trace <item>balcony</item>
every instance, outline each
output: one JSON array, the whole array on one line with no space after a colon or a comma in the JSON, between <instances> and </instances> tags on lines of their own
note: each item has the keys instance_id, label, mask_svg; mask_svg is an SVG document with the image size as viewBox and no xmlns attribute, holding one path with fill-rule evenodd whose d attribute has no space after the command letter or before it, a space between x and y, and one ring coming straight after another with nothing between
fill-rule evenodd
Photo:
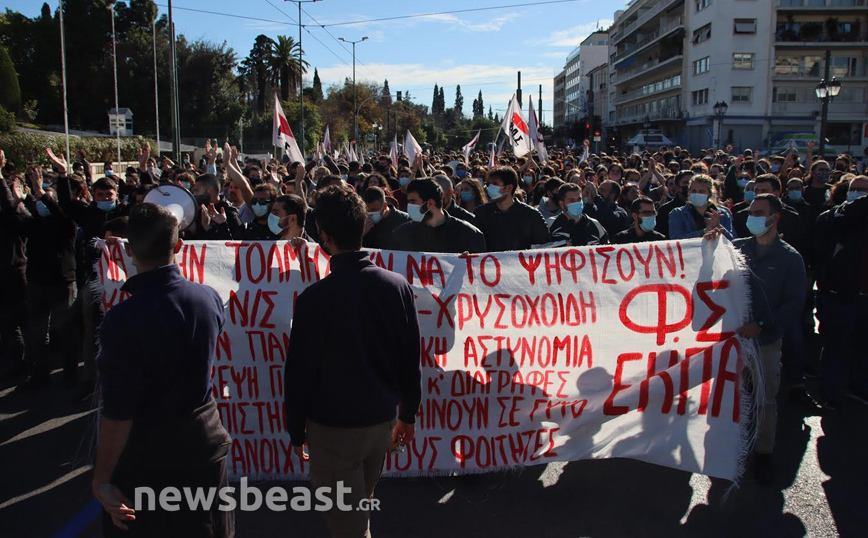
<instances>
[{"instance_id":1,"label":"balcony","mask_svg":"<svg viewBox=\"0 0 868 538\"><path fill-rule=\"evenodd\" d=\"M620 52L613 55L610 60L610 64L613 65L633 53L645 47L650 45L657 40L675 29L681 28L684 24L683 17L679 17L661 24L660 28L645 37L640 41L633 44L629 44Z\"/></svg>"},{"instance_id":2,"label":"balcony","mask_svg":"<svg viewBox=\"0 0 868 538\"><path fill-rule=\"evenodd\" d=\"M818 12L853 13L863 12L866 6L868 6L868 0L776 0L775 5L778 11L783 12Z\"/></svg>"},{"instance_id":3,"label":"balcony","mask_svg":"<svg viewBox=\"0 0 868 538\"><path fill-rule=\"evenodd\" d=\"M858 21L843 21L839 22L832 18L825 22L817 21L791 22L785 23L779 22L776 27L775 38L777 47L788 47L802 48L820 46L824 48L863 46L868 38L868 33L861 29Z\"/></svg>"},{"instance_id":4,"label":"balcony","mask_svg":"<svg viewBox=\"0 0 868 538\"><path fill-rule=\"evenodd\" d=\"M618 116L616 112L615 125L625 125L630 124L643 123L647 117L651 122L670 121L681 121L684 117L684 113L681 109L674 107L655 110L657 111L638 113L628 115Z\"/></svg>"},{"instance_id":5,"label":"balcony","mask_svg":"<svg viewBox=\"0 0 868 538\"><path fill-rule=\"evenodd\" d=\"M639 13L636 19L618 28L616 32L610 34L610 43L616 44L656 16L663 12L667 8L682 0L658 0L655 2L650 2L641 13Z\"/></svg>"},{"instance_id":6,"label":"balcony","mask_svg":"<svg viewBox=\"0 0 868 538\"><path fill-rule=\"evenodd\" d=\"M659 95L669 91L682 89L681 83L674 84L659 90L649 92L640 89L617 96L611 101L616 105L643 98Z\"/></svg>"},{"instance_id":7,"label":"balcony","mask_svg":"<svg viewBox=\"0 0 868 538\"><path fill-rule=\"evenodd\" d=\"M677 51L674 55L662 60L658 58L649 61L627 70L617 70L613 81L615 85L619 85L640 75L657 73L667 67L681 67L681 63L683 59L683 51Z\"/></svg>"},{"instance_id":8,"label":"balcony","mask_svg":"<svg viewBox=\"0 0 868 538\"><path fill-rule=\"evenodd\" d=\"M810 102L776 102L772 103L772 113L777 114L791 116L809 116L816 115L818 118L821 107L821 104L815 100ZM864 115L866 108L866 103L862 102L849 102L833 101L829 106L829 117L840 120L853 118L855 116L859 116Z\"/></svg>"}]
</instances>

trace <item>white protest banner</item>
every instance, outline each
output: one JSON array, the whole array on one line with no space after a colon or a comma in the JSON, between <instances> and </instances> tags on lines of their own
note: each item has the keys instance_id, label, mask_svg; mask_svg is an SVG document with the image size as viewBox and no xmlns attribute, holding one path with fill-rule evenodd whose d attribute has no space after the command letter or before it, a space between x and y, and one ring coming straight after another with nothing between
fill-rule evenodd
<instances>
[{"instance_id":1,"label":"white protest banner","mask_svg":"<svg viewBox=\"0 0 868 538\"><path fill-rule=\"evenodd\" d=\"M734 331L748 320L749 291L743 262L729 242L688 241L482 254L460 259L457 255L370 251L372 263L404 275L415 290L422 337L423 402L417 417L417 436L405 452L387 455L385 472L400 475L483 472L560 461L624 457L732 480L737 478L751 439L746 426L752 399L742 386L742 370L756 363L754 343L738 338ZM233 477L288 479L304 476L307 467L294 456L284 429L283 374L295 299L308 285L328 275L329 259L318 246L303 244L295 248L284 242L188 242L176 256L182 276L217 289L225 304L225 325L217 345L212 389L224 424L234 439L227 463ZM133 267L120 245L105 245L97 268L103 305L107 309L126 298L120 287Z\"/></svg>"}]
</instances>

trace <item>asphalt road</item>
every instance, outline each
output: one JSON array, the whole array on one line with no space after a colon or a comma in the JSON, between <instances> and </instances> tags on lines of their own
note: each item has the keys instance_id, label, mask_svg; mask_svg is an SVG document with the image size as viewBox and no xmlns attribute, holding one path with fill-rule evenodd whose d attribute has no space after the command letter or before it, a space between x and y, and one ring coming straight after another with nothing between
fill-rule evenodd
<instances>
[{"instance_id":1,"label":"asphalt road","mask_svg":"<svg viewBox=\"0 0 868 538\"><path fill-rule=\"evenodd\" d=\"M398 479L382 479L375 492L382 509L373 516L372 531L378 537L524 537L528 536L611 537L868 537L868 461L865 448L868 443L868 409L854 404L828 416L805 416L802 410L790 405L784 395L781 399L774 486L759 486L748 472L740 488L724 500L728 482L630 460L584 461L533 467L518 471L466 477ZM55 387L41 392L22 394L5 385L0 387L0 538L100 536L98 510L89 493L91 446L95 416L89 405L74 402L72 393L61 388L59 372L54 374ZM302 536L324 537L328 535L319 513L257 511L253 513L236 513L239 538Z\"/></svg>"}]
</instances>

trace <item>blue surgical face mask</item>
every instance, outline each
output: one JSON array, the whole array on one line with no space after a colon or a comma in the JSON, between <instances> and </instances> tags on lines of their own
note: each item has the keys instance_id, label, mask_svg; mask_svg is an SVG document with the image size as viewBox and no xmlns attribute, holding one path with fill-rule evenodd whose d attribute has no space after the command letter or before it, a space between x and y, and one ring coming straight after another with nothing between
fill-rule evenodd
<instances>
[{"instance_id":1,"label":"blue surgical face mask","mask_svg":"<svg viewBox=\"0 0 868 538\"><path fill-rule=\"evenodd\" d=\"M739 187L743 189L748 183L750 179L746 176L742 176L737 179L737 183Z\"/></svg>"},{"instance_id":2,"label":"blue surgical face mask","mask_svg":"<svg viewBox=\"0 0 868 538\"><path fill-rule=\"evenodd\" d=\"M183 187L188 190L192 187L191 182L185 180L180 182L182 187Z\"/></svg>"},{"instance_id":3,"label":"blue surgical face mask","mask_svg":"<svg viewBox=\"0 0 868 538\"><path fill-rule=\"evenodd\" d=\"M746 223L746 227L751 234L755 236L761 236L768 232L770 226L767 224L768 218L760 216L748 216Z\"/></svg>"},{"instance_id":4,"label":"blue surgical face mask","mask_svg":"<svg viewBox=\"0 0 868 538\"><path fill-rule=\"evenodd\" d=\"M803 192L800 190L789 190L788 193L788 198L792 201L798 201L802 200L803 196Z\"/></svg>"},{"instance_id":5,"label":"blue surgical face mask","mask_svg":"<svg viewBox=\"0 0 868 538\"><path fill-rule=\"evenodd\" d=\"M45 189L50 188L52 184L49 182L43 182L42 185L43 189Z\"/></svg>"},{"instance_id":6,"label":"blue surgical face mask","mask_svg":"<svg viewBox=\"0 0 868 538\"><path fill-rule=\"evenodd\" d=\"M275 235L280 235L285 228L280 226L280 220L282 219L275 214L271 213L268 217L268 226L270 231Z\"/></svg>"},{"instance_id":7,"label":"blue surgical face mask","mask_svg":"<svg viewBox=\"0 0 868 538\"><path fill-rule=\"evenodd\" d=\"M827 183L829 179L830 175L830 172L826 171L816 171L814 174L814 178L818 181L822 183Z\"/></svg>"},{"instance_id":8,"label":"blue surgical face mask","mask_svg":"<svg viewBox=\"0 0 868 538\"><path fill-rule=\"evenodd\" d=\"M405 187L409 182L410 181L409 177L400 177L399 179L399 183L401 187Z\"/></svg>"},{"instance_id":9,"label":"blue surgical face mask","mask_svg":"<svg viewBox=\"0 0 868 538\"><path fill-rule=\"evenodd\" d=\"M252 204L252 210L255 216L260 217L265 216L269 212L269 208L267 203L263 204L256 202Z\"/></svg>"},{"instance_id":10,"label":"blue surgical face mask","mask_svg":"<svg viewBox=\"0 0 868 538\"><path fill-rule=\"evenodd\" d=\"M533 176L523 176L523 181L527 184L528 184L532 183L534 179Z\"/></svg>"},{"instance_id":11,"label":"blue surgical face mask","mask_svg":"<svg viewBox=\"0 0 868 538\"><path fill-rule=\"evenodd\" d=\"M348 181L348 175L346 174L342 174L341 177L344 182Z\"/></svg>"},{"instance_id":12,"label":"blue surgical face mask","mask_svg":"<svg viewBox=\"0 0 868 538\"><path fill-rule=\"evenodd\" d=\"M106 177L111 177L114 175L113 170L106 170L105 169L104 174Z\"/></svg>"},{"instance_id":13,"label":"blue surgical face mask","mask_svg":"<svg viewBox=\"0 0 868 538\"><path fill-rule=\"evenodd\" d=\"M382 218L382 214L379 212L368 212L368 216L375 225L379 223L380 222Z\"/></svg>"},{"instance_id":14,"label":"blue surgical face mask","mask_svg":"<svg viewBox=\"0 0 868 538\"><path fill-rule=\"evenodd\" d=\"M47 217L51 215L49 208L40 200L36 202L35 206L38 214L42 217Z\"/></svg>"},{"instance_id":15,"label":"blue surgical face mask","mask_svg":"<svg viewBox=\"0 0 868 538\"><path fill-rule=\"evenodd\" d=\"M460 197L462 201L462 202L469 203L473 201L474 199L474 193L470 191L461 191L460 193Z\"/></svg>"},{"instance_id":16,"label":"blue surgical face mask","mask_svg":"<svg viewBox=\"0 0 868 538\"><path fill-rule=\"evenodd\" d=\"M117 204L117 200L112 200L110 201L97 201L96 204L99 209L106 212L110 211L115 208Z\"/></svg>"},{"instance_id":17,"label":"blue surgical face mask","mask_svg":"<svg viewBox=\"0 0 868 538\"><path fill-rule=\"evenodd\" d=\"M771 172L773 173L777 173L779 172L781 167L780 166L779 164L772 164L771 167Z\"/></svg>"},{"instance_id":18,"label":"blue surgical face mask","mask_svg":"<svg viewBox=\"0 0 868 538\"><path fill-rule=\"evenodd\" d=\"M407 212L411 219L415 222L421 222L427 212L420 211L422 206L417 204L408 204L407 208Z\"/></svg>"},{"instance_id":19,"label":"blue surgical face mask","mask_svg":"<svg viewBox=\"0 0 868 538\"><path fill-rule=\"evenodd\" d=\"M458 169L456 172L457 177L462 178L464 178L466 175L466 170L464 169Z\"/></svg>"},{"instance_id":20,"label":"blue surgical face mask","mask_svg":"<svg viewBox=\"0 0 868 538\"><path fill-rule=\"evenodd\" d=\"M705 207L708 203L708 195L699 193L690 193L689 195L690 203L695 207Z\"/></svg>"},{"instance_id":21,"label":"blue surgical face mask","mask_svg":"<svg viewBox=\"0 0 868 538\"><path fill-rule=\"evenodd\" d=\"M748 203L750 203L754 200L755 196L755 192L753 191L745 191L744 194L744 201Z\"/></svg>"},{"instance_id":22,"label":"blue surgical face mask","mask_svg":"<svg viewBox=\"0 0 868 538\"><path fill-rule=\"evenodd\" d=\"M647 217L640 217L640 228L646 233L650 232L656 228L656 216L651 216Z\"/></svg>"},{"instance_id":23,"label":"blue surgical face mask","mask_svg":"<svg viewBox=\"0 0 868 538\"><path fill-rule=\"evenodd\" d=\"M864 196L868 193L859 191L849 191L848 193L847 200L848 202L852 202Z\"/></svg>"},{"instance_id":24,"label":"blue surgical face mask","mask_svg":"<svg viewBox=\"0 0 868 538\"><path fill-rule=\"evenodd\" d=\"M583 212L584 206L583 201L573 202L574 203L567 204L567 214L573 218L577 218L581 216Z\"/></svg>"},{"instance_id":25,"label":"blue surgical face mask","mask_svg":"<svg viewBox=\"0 0 868 538\"><path fill-rule=\"evenodd\" d=\"M491 200L495 200L501 197L502 195L501 191L501 187L496 185L488 185L486 189L488 196Z\"/></svg>"}]
</instances>

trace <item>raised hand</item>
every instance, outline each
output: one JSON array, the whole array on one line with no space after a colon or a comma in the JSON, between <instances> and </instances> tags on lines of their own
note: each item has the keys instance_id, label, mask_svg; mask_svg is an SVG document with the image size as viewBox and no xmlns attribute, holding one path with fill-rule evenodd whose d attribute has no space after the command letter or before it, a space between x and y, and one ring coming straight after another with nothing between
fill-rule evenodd
<instances>
[{"instance_id":1,"label":"raised hand","mask_svg":"<svg viewBox=\"0 0 868 538\"><path fill-rule=\"evenodd\" d=\"M149 142L146 143L144 150L140 147L138 157L139 166L140 170L145 170L147 162L150 157L150 151L151 151Z\"/></svg>"},{"instance_id":2,"label":"raised hand","mask_svg":"<svg viewBox=\"0 0 868 538\"><path fill-rule=\"evenodd\" d=\"M41 169L37 166L32 166L27 169L26 175L32 191L34 195L39 200L45 193L44 189L42 185L43 181L43 177Z\"/></svg>"},{"instance_id":3,"label":"raised hand","mask_svg":"<svg viewBox=\"0 0 868 538\"><path fill-rule=\"evenodd\" d=\"M50 148L45 148L46 153L49 159L53 165L57 168L60 175L64 175L67 173L68 167L66 160L64 156L57 157Z\"/></svg>"},{"instance_id":4,"label":"raised hand","mask_svg":"<svg viewBox=\"0 0 868 538\"><path fill-rule=\"evenodd\" d=\"M218 225L224 224L227 220L225 212L225 208L221 207L218 213L213 203L209 204L208 211L211 221Z\"/></svg>"}]
</instances>

